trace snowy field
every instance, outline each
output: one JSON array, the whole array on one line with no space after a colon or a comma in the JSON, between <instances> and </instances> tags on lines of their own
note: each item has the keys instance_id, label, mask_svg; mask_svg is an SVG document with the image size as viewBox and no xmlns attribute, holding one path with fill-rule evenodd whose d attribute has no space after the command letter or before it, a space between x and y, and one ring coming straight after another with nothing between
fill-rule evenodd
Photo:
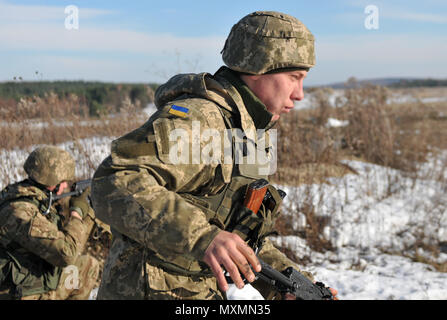
<instances>
[{"instance_id":1,"label":"snowy field","mask_svg":"<svg viewBox=\"0 0 447 320\"><path fill-rule=\"evenodd\" d=\"M447 299L447 273L438 272L432 265L412 261L404 256L415 256L415 244L421 241L428 244L443 242L447 244L447 186L439 182L438 176L447 177L445 170L447 161L447 152L443 152L440 156L432 158L428 163L420 165L417 177L406 175L399 171L371 164L354 161L344 162L359 173L350 174L340 178L331 178L327 184L307 185L292 187L277 186L287 191L287 195L282 214L296 214L293 218L296 228L303 227L306 222L304 216L296 211L296 204L305 201L312 203L318 215L328 217L329 222L324 231L324 235L335 249L324 253L312 251L303 239L296 236L280 236L271 238L276 244L286 246L295 252L297 257L308 257L312 263L301 268L312 272L316 279L338 290L340 299L412 299ZM58 146L69 151L76 157L78 178L92 177L94 170L109 153L112 137L96 137L81 140L77 143L67 142ZM22 180L25 176L22 166L28 154L36 146L23 150L0 150L0 190L9 183ZM248 285L240 291L233 286L228 293L229 299L262 299L258 292ZM441 264L447 262L447 251L445 246L437 257L419 248L416 254ZM153 110L152 106L145 111L149 115Z\"/></svg>"},{"instance_id":2,"label":"snowy field","mask_svg":"<svg viewBox=\"0 0 447 320\"><path fill-rule=\"evenodd\" d=\"M421 238L416 235L422 234L425 242L447 241L447 212L446 185L441 185L433 178L416 179L404 176L398 171L375 165L352 161L344 162L354 168L359 174L350 174L342 178L330 179L329 184L313 185L305 185L298 188L282 188L295 200L300 201L299 194L311 195L315 210L319 215L331 217L330 222L323 233L337 250L321 253L310 250L305 241L297 236L273 237L274 243L290 248L300 257L307 256L313 264L301 268L313 273L316 279L338 290L340 299L376 299L380 300L399 299L447 299L447 273L437 272L435 268L428 264L414 262L410 259L395 253L414 254L414 244ZM242 299L248 297L255 299L262 298L252 287L241 290L232 287L232 298ZM438 162L447 158L447 152L442 157L421 166L420 172L435 172L444 168ZM430 253L419 249L418 254L441 263L447 262L447 249L436 258L433 258ZM304 215L297 215L294 220L298 228L305 223ZM292 209L296 207L289 196L284 207ZM395 188L389 195L391 186ZM386 254L382 252L391 252L395 254ZM447 174L444 170L440 174Z\"/></svg>"},{"instance_id":3,"label":"snowy field","mask_svg":"<svg viewBox=\"0 0 447 320\"><path fill-rule=\"evenodd\" d=\"M402 175L399 171L361 162L347 161L359 174L350 174L342 178L330 179L329 184L313 185L303 185L298 188L282 187L288 195L284 208L292 210L295 206L293 201L300 201L299 194L311 194L316 213L332 217L324 233L336 249L325 254L312 251L301 238L294 236L272 238L275 243L285 245L295 251L298 257L308 256L313 263L303 268L314 273L316 279L338 290L340 299L447 299L447 273L437 272L433 266L416 262L399 255L384 254L383 252L410 253L418 232L423 232L428 241L447 241L447 211L446 186L429 177L422 179L416 179ZM1 174L9 176L11 181L17 181L25 177L21 167L29 150L16 150L5 152L3 149L0 153L1 168L15 168ZM108 155L111 138L103 138L81 139L82 148L90 154L92 162L97 165ZM71 152L77 159L79 176L87 176L94 173L83 155L72 142L58 145ZM246 286L242 291L232 287L228 294L231 299L261 299L259 293L250 286ZM433 168L443 170L439 158L421 166L420 171L434 172ZM305 223L304 216L297 215L295 220L298 228ZM443 251L437 258L437 262L442 263L447 261L447 254ZM421 251L422 256L429 253Z\"/></svg>"}]
</instances>

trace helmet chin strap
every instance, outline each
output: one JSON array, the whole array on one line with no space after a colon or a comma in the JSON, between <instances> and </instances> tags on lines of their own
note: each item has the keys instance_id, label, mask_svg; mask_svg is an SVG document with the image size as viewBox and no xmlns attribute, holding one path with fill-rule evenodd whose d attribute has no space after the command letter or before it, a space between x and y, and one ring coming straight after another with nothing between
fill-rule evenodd
<instances>
[{"instance_id":1,"label":"helmet chin strap","mask_svg":"<svg viewBox=\"0 0 447 320\"><path fill-rule=\"evenodd\" d=\"M42 213L44 216L50 213L50 209L52 205L53 199L53 193L51 190L49 193L49 203L46 211Z\"/></svg>"},{"instance_id":2,"label":"helmet chin strap","mask_svg":"<svg viewBox=\"0 0 447 320\"><path fill-rule=\"evenodd\" d=\"M50 209L52 205L53 201L53 192L56 196L59 191L61 184L59 183L53 191L49 191L49 203L46 211L42 213L44 216L50 213Z\"/></svg>"}]
</instances>

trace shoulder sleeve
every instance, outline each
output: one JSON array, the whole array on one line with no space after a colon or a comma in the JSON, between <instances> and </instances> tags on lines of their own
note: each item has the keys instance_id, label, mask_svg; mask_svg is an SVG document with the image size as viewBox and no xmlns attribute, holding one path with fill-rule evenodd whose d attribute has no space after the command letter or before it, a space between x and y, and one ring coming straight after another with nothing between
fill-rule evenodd
<instances>
[{"instance_id":1,"label":"shoulder sleeve","mask_svg":"<svg viewBox=\"0 0 447 320\"><path fill-rule=\"evenodd\" d=\"M214 127L218 133L222 125L214 123L221 119L216 106L211 102L201 99L189 99L175 102L182 114L170 112L173 105L167 105L154 117L141 127L113 142L111 155L100 166L95 174L92 186L92 201L97 217L121 233L167 258L185 255L198 259L202 259L204 252L211 241L220 230L215 226L210 224L202 211L182 198L181 193L199 192L202 187L214 181L219 164L211 161L205 163L196 157L207 145L207 141L197 140L194 130L206 131Z\"/></svg>"}]
</instances>

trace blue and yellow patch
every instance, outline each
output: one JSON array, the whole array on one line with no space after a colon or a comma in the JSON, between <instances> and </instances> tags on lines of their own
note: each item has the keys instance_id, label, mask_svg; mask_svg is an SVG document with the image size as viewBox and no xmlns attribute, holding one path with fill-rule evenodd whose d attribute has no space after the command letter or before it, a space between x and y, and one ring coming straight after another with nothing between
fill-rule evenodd
<instances>
[{"instance_id":1,"label":"blue and yellow patch","mask_svg":"<svg viewBox=\"0 0 447 320\"><path fill-rule=\"evenodd\" d=\"M189 111L189 109L188 108L175 105L172 105L168 112L171 114L181 117L186 117Z\"/></svg>"}]
</instances>

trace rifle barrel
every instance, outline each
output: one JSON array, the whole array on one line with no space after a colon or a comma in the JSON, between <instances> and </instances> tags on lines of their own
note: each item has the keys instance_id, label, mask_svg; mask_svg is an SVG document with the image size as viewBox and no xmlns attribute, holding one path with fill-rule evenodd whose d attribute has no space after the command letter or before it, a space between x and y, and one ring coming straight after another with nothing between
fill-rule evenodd
<instances>
[{"instance_id":1,"label":"rifle barrel","mask_svg":"<svg viewBox=\"0 0 447 320\"><path fill-rule=\"evenodd\" d=\"M75 183L74 186L74 190L70 192L59 195L52 196L52 200L54 201L67 197L74 196L78 196L82 194L85 189L91 185L91 179L87 179L85 180L81 180Z\"/></svg>"}]
</instances>

